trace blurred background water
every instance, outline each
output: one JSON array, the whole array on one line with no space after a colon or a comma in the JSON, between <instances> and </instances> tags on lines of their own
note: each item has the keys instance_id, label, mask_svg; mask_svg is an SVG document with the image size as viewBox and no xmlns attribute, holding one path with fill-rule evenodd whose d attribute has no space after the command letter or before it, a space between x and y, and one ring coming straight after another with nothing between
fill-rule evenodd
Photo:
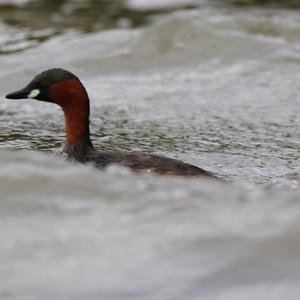
<instances>
[{"instance_id":1,"label":"blurred background water","mask_svg":"<svg viewBox=\"0 0 300 300\"><path fill-rule=\"evenodd\" d=\"M298 299L300 278L298 262L300 249L299 234L300 207L299 166L300 111L299 98L300 26L299 1L129 0L125 1L75 0L0 0L0 193L0 299L147 299L151 300L212 299ZM24 86L39 72L52 67L62 67L78 74L90 94L92 137L98 149L138 151L177 158L213 172L226 180L227 184L184 178L162 177L148 174L137 176L122 168L114 167L101 171L85 166L71 165L56 155L64 144L63 116L59 108L49 104L31 101L9 101L4 99L5 94Z\"/></svg>"}]
</instances>

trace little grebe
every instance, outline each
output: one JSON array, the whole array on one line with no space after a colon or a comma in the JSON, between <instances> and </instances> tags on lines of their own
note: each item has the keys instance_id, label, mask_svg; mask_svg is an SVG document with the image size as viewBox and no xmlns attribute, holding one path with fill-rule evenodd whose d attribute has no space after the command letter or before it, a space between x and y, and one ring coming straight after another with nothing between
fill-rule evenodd
<instances>
[{"instance_id":1,"label":"little grebe","mask_svg":"<svg viewBox=\"0 0 300 300\"><path fill-rule=\"evenodd\" d=\"M155 155L148 155L137 153L116 152L108 151L100 152L95 150L90 139L89 120L90 109L89 106L89 97L83 85L75 75L68 71L58 68L43 71L38 75L24 88L18 91L8 94L5 98L12 99L20 99L29 98L54 103L60 106L64 112L65 120L66 142L63 151L70 160L82 163L92 163L99 168L103 168L110 164L117 164L128 167L135 172L154 172L159 174L189 176L205 176L215 178L212 174L202 169L192 165L184 163L178 160L163 157Z\"/></svg>"}]
</instances>

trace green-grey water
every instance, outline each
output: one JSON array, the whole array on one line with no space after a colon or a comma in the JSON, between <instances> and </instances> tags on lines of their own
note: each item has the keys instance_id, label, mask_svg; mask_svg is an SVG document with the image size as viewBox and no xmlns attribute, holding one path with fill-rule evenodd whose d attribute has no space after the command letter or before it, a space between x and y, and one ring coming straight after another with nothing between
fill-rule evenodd
<instances>
[{"instance_id":1,"label":"green-grey water","mask_svg":"<svg viewBox=\"0 0 300 300\"><path fill-rule=\"evenodd\" d=\"M242 299L298 299L300 278L298 262L299 256L298 228L300 215L299 158L300 99L299 94L299 54L300 20L297 1L148 1L144 0L114 1L17 1L0 1L0 194L0 299L143 299L155 300ZM27 100L13 101L4 99L5 94L24 86L39 72L52 67L63 67L73 72L81 78L90 96L92 140L98 149L138 151L177 158L210 171L225 179L228 183L147 175L136 176L126 169L113 166L104 171L68 163L58 155L64 143L63 115L59 108L49 104Z\"/></svg>"}]
</instances>

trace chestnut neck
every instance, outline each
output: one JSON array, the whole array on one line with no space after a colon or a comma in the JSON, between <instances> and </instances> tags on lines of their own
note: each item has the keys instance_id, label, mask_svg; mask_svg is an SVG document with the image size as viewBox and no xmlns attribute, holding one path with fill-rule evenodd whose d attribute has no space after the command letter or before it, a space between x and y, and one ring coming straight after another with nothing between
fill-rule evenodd
<instances>
[{"instance_id":1,"label":"chestnut neck","mask_svg":"<svg viewBox=\"0 0 300 300\"><path fill-rule=\"evenodd\" d=\"M65 149L76 146L78 143L82 146L92 146L92 143L90 139L89 120L89 103L88 99L84 102L88 102L86 104L74 107L71 105L69 105L62 107L64 113L65 119L65 124L66 140Z\"/></svg>"},{"instance_id":2,"label":"chestnut neck","mask_svg":"<svg viewBox=\"0 0 300 300\"><path fill-rule=\"evenodd\" d=\"M63 109L65 120L66 143L64 147L64 152L77 151L85 152L85 150L93 147L90 139L89 120L90 109L89 104L89 97L82 83L76 77L71 79L62 81L51 86L50 95L55 103L59 105Z\"/></svg>"}]
</instances>

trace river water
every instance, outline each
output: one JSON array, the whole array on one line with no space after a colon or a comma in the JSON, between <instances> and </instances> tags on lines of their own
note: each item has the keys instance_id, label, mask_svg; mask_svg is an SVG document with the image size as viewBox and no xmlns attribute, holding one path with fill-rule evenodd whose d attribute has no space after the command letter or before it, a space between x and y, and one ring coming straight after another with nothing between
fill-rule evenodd
<instances>
[{"instance_id":1,"label":"river water","mask_svg":"<svg viewBox=\"0 0 300 300\"><path fill-rule=\"evenodd\" d=\"M300 287L300 178L299 174L300 82L300 15L293 0L287 5L240 5L231 2L185 1L135 1L124 2L60 1L37 2L23 1L0 1L0 127L0 216L0 299L7 299L79 299L195 300L274 299L299 299ZM113 166L102 172L91 167L69 164L57 155L64 142L63 116L59 108L42 102L4 100L5 94L24 86L39 72L52 67L63 67L79 75L90 94L92 138L97 149L139 151L177 158L210 171L225 179L226 183L195 179L166 177L147 174L136 176L126 169Z\"/></svg>"}]
</instances>

